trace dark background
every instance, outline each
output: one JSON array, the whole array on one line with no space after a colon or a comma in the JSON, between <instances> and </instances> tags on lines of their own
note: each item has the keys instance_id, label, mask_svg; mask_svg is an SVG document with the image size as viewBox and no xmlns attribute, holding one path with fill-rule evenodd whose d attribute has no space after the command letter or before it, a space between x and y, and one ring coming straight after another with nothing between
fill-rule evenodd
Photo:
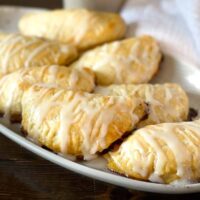
<instances>
[{"instance_id":1,"label":"dark background","mask_svg":"<svg viewBox=\"0 0 200 200\"><path fill-rule=\"evenodd\" d=\"M9 5L26 6L36 7L49 8L51 9L56 8L61 8L62 6L62 0L0 0L0 5Z\"/></svg>"},{"instance_id":2,"label":"dark background","mask_svg":"<svg viewBox=\"0 0 200 200\"><path fill-rule=\"evenodd\" d=\"M162 195L129 190L119 187L94 180L67 170L49 162L29 152L18 145L10 141L0 134L0 200L31 200L35 199L70 200L78 199L83 200L89 199L106 200L124 200L128 199L137 200L155 199L164 200L172 199L175 200L179 199L184 200L195 200L200 199L200 194L176 195ZM62 8L62 1L58 0L0 0L0 5L18 5L48 8Z\"/></svg>"}]
</instances>

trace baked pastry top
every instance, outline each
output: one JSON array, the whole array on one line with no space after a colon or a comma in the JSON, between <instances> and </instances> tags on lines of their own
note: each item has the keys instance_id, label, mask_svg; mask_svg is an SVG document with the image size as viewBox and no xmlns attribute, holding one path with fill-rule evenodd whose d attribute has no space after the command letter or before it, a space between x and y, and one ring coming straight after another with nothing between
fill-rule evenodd
<instances>
[{"instance_id":1,"label":"baked pastry top","mask_svg":"<svg viewBox=\"0 0 200 200\"><path fill-rule=\"evenodd\" d=\"M56 64L63 65L67 65L77 57L77 53L76 48L72 46L67 44L63 44L56 42L46 40L34 37L26 37L19 34L10 34L4 38L0 43L0 76L10 73L20 68L27 68L31 66L39 66Z\"/></svg>"},{"instance_id":2,"label":"baked pastry top","mask_svg":"<svg viewBox=\"0 0 200 200\"><path fill-rule=\"evenodd\" d=\"M150 36L140 36L142 37L131 38L106 44L95 48L84 53L76 62L72 63L72 66L78 68L86 67L90 68L95 72L97 79L97 84L102 85L118 84L127 83L145 83L151 80L152 78L158 70L161 58L161 54L160 49L156 41Z\"/></svg>"},{"instance_id":3,"label":"baked pastry top","mask_svg":"<svg viewBox=\"0 0 200 200\"><path fill-rule=\"evenodd\" d=\"M22 17L19 23L19 28L22 34L30 36L36 36L68 43L75 45L79 50L87 49L98 45L107 42L115 40L120 39L125 36L126 26L122 18L118 14L112 13L101 12L91 11L83 9L69 9L65 10L57 10L34 14L28 14Z\"/></svg>"},{"instance_id":4,"label":"baked pastry top","mask_svg":"<svg viewBox=\"0 0 200 200\"><path fill-rule=\"evenodd\" d=\"M139 120L145 115L146 107L142 100L136 99L130 99L127 97L117 97L105 96L75 91L68 91L63 89L43 87L35 85L29 88L24 94L22 100L22 125L23 129L28 135L30 137L56 152L60 152L64 154L70 154L76 156L81 156L86 160L94 157L96 153L101 152L106 149L115 141L123 136L127 131L131 131Z\"/></svg>"},{"instance_id":5,"label":"baked pastry top","mask_svg":"<svg viewBox=\"0 0 200 200\"><path fill-rule=\"evenodd\" d=\"M83 69L81 70L69 68L62 66L53 65L51 66L33 67L27 68L23 68L7 75L6 75L0 79L0 113L4 114L13 121L17 121L20 119L21 111L21 101L24 91L28 89L31 85L36 84L45 85L49 87L55 87L67 89L84 91L91 92L94 88L95 84L94 83L94 75L92 71L88 69Z\"/></svg>"},{"instance_id":6,"label":"baked pastry top","mask_svg":"<svg viewBox=\"0 0 200 200\"><path fill-rule=\"evenodd\" d=\"M196 182L200 180L200 150L199 146L200 142L200 119L192 122L166 123L155 125L150 125L136 131L122 143L118 150L108 153L106 156L108 160L108 166L111 170L130 177L143 180L162 183L187 182Z\"/></svg>"},{"instance_id":7,"label":"baked pastry top","mask_svg":"<svg viewBox=\"0 0 200 200\"><path fill-rule=\"evenodd\" d=\"M142 127L146 125L162 123L163 122L178 122L187 120L189 108L189 101L187 95L183 89L178 84L170 83L164 84L134 84L112 85L105 87L99 86L95 88L95 93L107 95L128 96L128 97L139 98L143 99L148 105L148 114L147 118L139 122L138 127Z\"/></svg>"}]
</instances>

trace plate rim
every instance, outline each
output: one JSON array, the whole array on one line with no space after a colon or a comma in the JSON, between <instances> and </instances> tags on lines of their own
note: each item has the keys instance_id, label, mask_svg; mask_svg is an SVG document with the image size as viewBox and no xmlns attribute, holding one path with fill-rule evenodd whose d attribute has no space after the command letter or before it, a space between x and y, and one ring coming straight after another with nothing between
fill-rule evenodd
<instances>
[{"instance_id":1,"label":"plate rim","mask_svg":"<svg viewBox=\"0 0 200 200\"><path fill-rule=\"evenodd\" d=\"M11 140L28 150L45 159L69 170L98 180L123 187L127 188L141 191L168 194L180 194L200 192L200 183L183 185L170 185L148 182L132 179L110 172L105 172L98 169L92 168L70 160L63 157L53 152L49 151L30 141L24 137L16 133L10 129L0 123L0 134L2 134Z\"/></svg>"}]
</instances>

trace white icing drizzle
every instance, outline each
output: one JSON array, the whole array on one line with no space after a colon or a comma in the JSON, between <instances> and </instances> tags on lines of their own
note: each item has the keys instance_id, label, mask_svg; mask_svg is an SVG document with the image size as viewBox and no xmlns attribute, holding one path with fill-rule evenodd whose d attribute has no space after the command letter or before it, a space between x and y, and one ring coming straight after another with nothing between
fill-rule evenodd
<instances>
[{"instance_id":1,"label":"white icing drizzle","mask_svg":"<svg viewBox=\"0 0 200 200\"><path fill-rule=\"evenodd\" d=\"M132 166L133 173L137 173L146 178L150 170L149 166L148 161L151 155L154 155L154 166L153 173L149 175L148 180L155 182L163 183L165 180L161 177L167 174L164 173L169 173L165 168L169 161L170 161L166 154L165 147L169 148L173 155L176 162L176 174L178 177L176 181L171 183L174 184L181 182L185 183L188 182L193 182L199 178L200 174L200 151L198 146L196 146L191 137L195 136L199 137L195 140L198 144L200 141L200 120L192 122L172 123L165 123L157 125L149 126L138 130L123 143L118 151L119 152L110 153L111 158L120 169L126 173L126 170L122 166L123 161L128 160L127 166ZM135 139L136 135L141 137L152 149L150 151L148 146L144 146L149 149L144 151L144 149L136 138ZM161 141L165 143L165 145L161 145L158 141ZM136 152L140 153L138 157L136 156Z\"/></svg>"},{"instance_id":2,"label":"white icing drizzle","mask_svg":"<svg viewBox=\"0 0 200 200\"><path fill-rule=\"evenodd\" d=\"M2 68L3 73L7 73L8 63L10 59L12 59L11 57L18 53L20 50L27 48L32 45L36 43L36 41L35 40L28 42L24 45L22 46L17 47L19 48L14 48L13 50L9 52L8 50L7 53L2 62L3 63Z\"/></svg>"},{"instance_id":3,"label":"white icing drizzle","mask_svg":"<svg viewBox=\"0 0 200 200\"><path fill-rule=\"evenodd\" d=\"M140 157L141 160L146 160L142 162L146 164L146 166L142 166L140 163L134 162L133 150L139 151L140 155L142 155L143 152L144 154L144 150L142 146L139 142L140 141L133 141L133 144L129 143L128 143L122 147L121 156L125 158L127 157L128 159L128 163L126 164L133 163L134 163L134 170L138 172L138 173L144 177L147 176L148 171L147 168L149 161L148 162L149 156L148 158L144 157L144 158L141 156ZM120 162L119 161L118 166L122 163Z\"/></svg>"},{"instance_id":4,"label":"white icing drizzle","mask_svg":"<svg viewBox=\"0 0 200 200\"><path fill-rule=\"evenodd\" d=\"M16 35L15 37L12 35L7 38L0 44L1 48L0 53L4 53L2 52L5 51L5 54L2 60L2 67L1 65L2 71L3 73L7 73L7 67L10 56L10 53L14 50L16 49L14 48L13 48L16 44L22 40L22 37L20 35ZM6 45L9 44L9 46Z\"/></svg>"},{"instance_id":5,"label":"white icing drizzle","mask_svg":"<svg viewBox=\"0 0 200 200\"><path fill-rule=\"evenodd\" d=\"M79 80L79 74L77 70L76 69L72 69L70 75L69 81L69 85L71 88L75 88Z\"/></svg>"},{"instance_id":6,"label":"white icing drizzle","mask_svg":"<svg viewBox=\"0 0 200 200\"><path fill-rule=\"evenodd\" d=\"M168 123L161 125L161 129L159 126L154 130L149 129L148 132L143 132L145 131L140 132L140 134L144 139L146 142L150 144L155 151L157 156L157 160L155 164L155 171L154 173L158 174L158 175L162 173L163 169L163 166L159 164L163 162L164 166L166 161L165 156L161 155L163 154L158 154L159 151L163 151L155 144L150 143L150 140L155 141L153 142L157 143L155 139L159 139L163 140L173 153L176 161L177 167L177 175L181 177L185 177L188 178L188 176L192 173L191 169L188 168L184 165L187 163L191 163L192 161L191 155L185 147L181 140L180 140L174 132L174 125L169 123L167 124Z\"/></svg>"},{"instance_id":7,"label":"white icing drizzle","mask_svg":"<svg viewBox=\"0 0 200 200\"><path fill-rule=\"evenodd\" d=\"M159 183L164 183L161 177L158 175L154 173L152 173L149 177L149 181Z\"/></svg>"},{"instance_id":8,"label":"white icing drizzle","mask_svg":"<svg viewBox=\"0 0 200 200\"><path fill-rule=\"evenodd\" d=\"M88 81L91 79L90 75L85 72L85 70L79 70L75 69L69 70L69 68L66 68L66 71L61 70L61 72L65 73L63 78L58 78L57 80L57 74L59 71L60 66L54 65L51 66L48 66L38 67L39 73L35 73L36 70L37 72L37 67L32 67L28 69L23 68L11 74L9 74L3 77L0 81L1 86L0 91L0 99L2 107L2 111L5 115L5 116L8 120L10 117L10 111L13 107L13 112L15 113L16 112L16 108L19 108L17 112L20 112L21 107L19 107L21 103L21 98L24 91L20 86L20 85L24 85L25 82L28 87L28 85L30 86L34 84L39 86L41 87L52 88L50 87L57 88L74 89L79 87L75 80L71 80L75 78L70 74L75 74L76 77L77 75L77 80L82 79ZM86 77L83 77L81 72L83 72L84 76L88 76L89 80L86 80ZM69 79L66 75L69 73L70 78Z\"/></svg>"},{"instance_id":9,"label":"white icing drizzle","mask_svg":"<svg viewBox=\"0 0 200 200\"><path fill-rule=\"evenodd\" d=\"M109 127L112 123L117 114L118 111L125 112L129 116L132 123L132 127L140 119L133 113L136 106L140 103L139 99L135 101L135 105L131 107L126 104L126 98L118 97L109 97L108 102L103 105L97 103L93 94L81 93L77 92L60 90L43 102L41 102L41 99L45 94L49 90L43 88L43 92L39 92L35 102L34 101L33 107L34 117L35 123L39 126L42 124L49 111L53 107L58 106L60 107L59 116L60 125L57 134L57 138L61 145L61 153L68 153L68 142L74 140L69 137L73 137L72 131L73 125L81 122L80 127L80 133L83 137L83 141L80 147L85 159L90 159L99 149L105 149L107 146L106 139ZM65 100L59 100L59 97L63 95L65 91ZM120 137L123 133L118 130ZM97 94L97 98L99 98Z\"/></svg>"},{"instance_id":10,"label":"white icing drizzle","mask_svg":"<svg viewBox=\"0 0 200 200\"><path fill-rule=\"evenodd\" d=\"M27 58L24 65L27 69L30 65L30 63L33 59L35 57L42 51L49 46L51 45L48 43L42 43L42 44L38 46L38 47L33 50Z\"/></svg>"},{"instance_id":11,"label":"white icing drizzle","mask_svg":"<svg viewBox=\"0 0 200 200\"><path fill-rule=\"evenodd\" d=\"M3 83L5 82L6 84L6 80L11 77L4 76L0 81L0 86L1 84L0 91L0 96L2 96L2 98L7 98L5 99L7 100L3 103L5 103L4 108L4 117L9 120L10 118L10 112L11 106L13 102L14 95L16 94L15 92L17 89L18 85L14 82L10 85L9 90L9 94L6 89L7 87L7 85ZM5 92L7 92L5 97Z\"/></svg>"},{"instance_id":12,"label":"white icing drizzle","mask_svg":"<svg viewBox=\"0 0 200 200\"><path fill-rule=\"evenodd\" d=\"M140 83L149 81L153 74L156 69L158 63L157 63L160 57L159 49L156 44L150 43L145 46L143 44L143 38L138 38L136 39L132 39L128 41L125 40L121 42L114 42L110 44L106 44L101 47L95 49L85 53L80 59L79 61L73 64L74 66L83 67L87 66L91 68L95 71L103 74L107 77L111 75L107 73L105 69L109 68L109 72L112 72L112 76L114 80L111 81L116 84L123 83ZM122 52L123 48L129 48L126 54ZM155 50L149 51L150 47ZM151 59L148 58L151 57Z\"/></svg>"},{"instance_id":13,"label":"white icing drizzle","mask_svg":"<svg viewBox=\"0 0 200 200\"><path fill-rule=\"evenodd\" d=\"M57 75L59 66L55 65L51 65L53 66L48 67L49 77L49 82L52 83L56 83Z\"/></svg>"},{"instance_id":14,"label":"white icing drizzle","mask_svg":"<svg viewBox=\"0 0 200 200\"><path fill-rule=\"evenodd\" d=\"M41 66L46 64L50 64L50 61L53 63L59 63L60 61L61 55L65 56L67 59L69 54L73 57L76 53L76 51L72 46L68 45L63 45L48 41L43 40L35 37L31 38L26 37L19 34L11 34L3 40L0 44L0 54L4 54L3 55L1 59L1 65L2 73L5 74L9 72L9 68L11 65L12 62L13 67L18 68L26 67L27 68L33 65ZM45 57L44 56L40 59L39 60L37 59L34 63L34 58L38 56L42 51L47 51L49 56ZM17 55L21 61L17 59L15 59L11 58L18 54L20 55ZM53 46L58 47L57 51L50 47L55 47ZM28 48L29 52L25 52ZM49 60L50 58L52 59L53 57L53 60ZM12 61L10 64L10 60L12 60ZM32 45L34 45L32 48L31 50Z\"/></svg>"},{"instance_id":15,"label":"white icing drizzle","mask_svg":"<svg viewBox=\"0 0 200 200\"><path fill-rule=\"evenodd\" d=\"M149 103L149 119L151 119L151 123L153 122L155 123L175 121L180 121L184 120L183 116L187 116L188 108L187 102L188 103L187 97L183 90L177 85L173 84L154 84L156 85L148 84L142 84L134 85L128 84L130 85L113 85L106 87L102 87L100 86L96 87L95 92L100 94L107 95L124 96L133 97L137 97L142 98L145 102ZM163 95L165 97L161 98L160 99L159 95ZM160 110L158 114L158 109ZM173 104L172 102L173 99ZM178 110L176 109L179 108Z\"/></svg>"},{"instance_id":16,"label":"white icing drizzle","mask_svg":"<svg viewBox=\"0 0 200 200\"><path fill-rule=\"evenodd\" d=\"M86 62L85 66L86 65L91 66L94 71L100 71L104 68L109 66L113 71L115 75L114 78L113 83L121 83L125 82L124 75L124 73L127 77L128 80L130 75L131 76L133 81L134 80L137 79L138 75L137 71L135 69L133 73L132 66L132 64L130 60L127 57L119 55L117 53L113 55L108 53L108 50L103 51L99 52L99 57L101 57L102 58L97 60L99 61L91 64ZM95 56L96 52L91 52L90 56L92 57ZM104 45L104 50L108 46ZM115 45L114 48L116 48ZM82 64L82 62L79 63ZM145 74L142 75L145 76Z\"/></svg>"},{"instance_id":17,"label":"white icing drizzle","mask_svg":"<svg viewBox=\"0 0 200 200\"><path fill-rule=\"evenodd\" d=\"M3 53L1 52L6 51L4 50L8 47L7 44L12 44L14 42L15 44L16 40L17 40L22 37L19 36L21 35L15 34L17 35L10 34L12 35L8 35L5 39L2 40L0 44L1 46L0 53Z\"/></svg>"}]
</instances>

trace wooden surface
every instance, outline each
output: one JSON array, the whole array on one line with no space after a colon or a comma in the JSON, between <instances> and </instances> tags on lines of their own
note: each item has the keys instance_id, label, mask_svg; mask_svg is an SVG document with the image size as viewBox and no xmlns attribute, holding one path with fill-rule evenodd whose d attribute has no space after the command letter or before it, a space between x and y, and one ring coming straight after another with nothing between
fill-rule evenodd
<instances>
[{"instance_id":1,"label":"wooden surface","mask_svg":"<svg viewBox=\"0 0 200 200\"><path fill-rule=\"evenodd\" d=\"M94 180L74 173L49 162L29 152L6 138L0 134L0 200L24 200L22 199L30 200L34 199L71 200L78 199L82 200L86 199L107 200L124 200L129 199L136 200L157 199L166 200L171 199L175 200L179 199L186 200L200 200L200 194L178 195L163 195L132 191ZM58 8L62 6L62 2L58 0L0 0L0 5L19 5L39 7Z\"/></svg>"}]
</instances>

